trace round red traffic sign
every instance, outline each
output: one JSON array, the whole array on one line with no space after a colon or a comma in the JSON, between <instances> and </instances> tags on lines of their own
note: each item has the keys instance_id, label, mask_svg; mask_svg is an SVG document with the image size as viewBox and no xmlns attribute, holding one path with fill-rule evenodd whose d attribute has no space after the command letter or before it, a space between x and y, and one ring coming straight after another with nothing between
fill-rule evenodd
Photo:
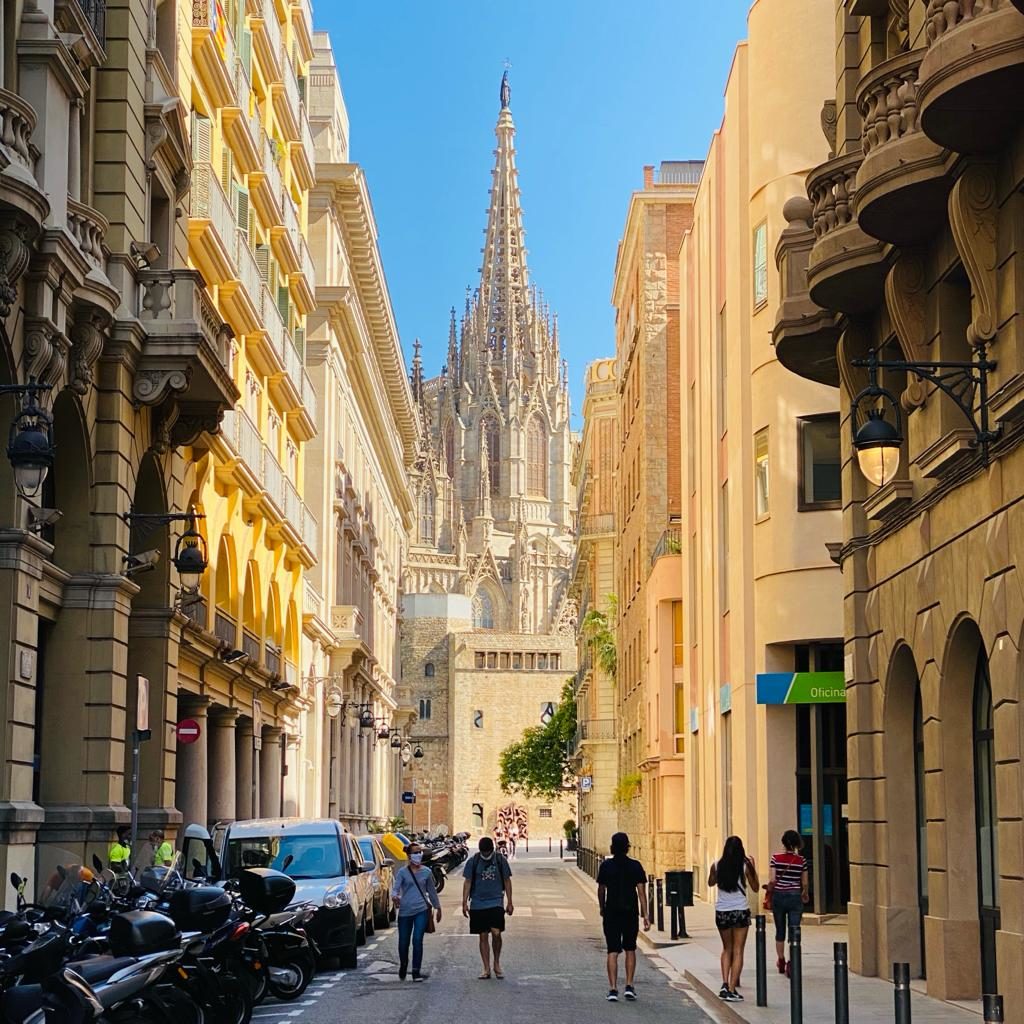
<instances>
[{"instance_id":1,"label":"round red traffic sign","mask_svg":"<svg viewBox=\"0 0 1024 1024\"><path fill-rule=\"evenodd\" d=\"M200 735L200 725L194 720L190 719L186 719L179 722L176 727L176 731L178 742L184 744L190 744L196 742Z\"/></svg>"}]
</instances>

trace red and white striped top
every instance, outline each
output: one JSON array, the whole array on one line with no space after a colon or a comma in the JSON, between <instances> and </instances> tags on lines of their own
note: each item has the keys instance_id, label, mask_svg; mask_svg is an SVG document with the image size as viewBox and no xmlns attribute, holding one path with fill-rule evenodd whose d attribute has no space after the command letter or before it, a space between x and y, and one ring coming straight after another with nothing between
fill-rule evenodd
<instances>
[{"instance_id":1,"label":"red and white striped top","mask_svg":"<svg viewBox=\"0 0 1024 1024\"><path fill-rule=\"evenodd\" d=\"M802 874L807 868L806 859L799 853L786 851L782 853L773 854L770 861L770 867L775 870L774 892L800 892L802 888Z\"/></svg>"}]
</instances>

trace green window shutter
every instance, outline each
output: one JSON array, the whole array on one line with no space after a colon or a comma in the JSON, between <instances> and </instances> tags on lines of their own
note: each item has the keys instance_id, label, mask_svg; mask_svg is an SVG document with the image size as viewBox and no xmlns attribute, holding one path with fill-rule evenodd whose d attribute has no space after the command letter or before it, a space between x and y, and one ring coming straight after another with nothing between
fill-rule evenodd
<instances>
[{"instance_id":1,"label":"green window shutter","mask_svg":"<svg viewBox=\"0 0 1024 1024\"><path fill-rule=\"evenodd\" d=\"M212 127L210 119L193 110L191 116L191 131L192 153L193 163L210 163L212 148Z\"/></svg>"},{"instance_id":2,"label":"green window shutter","mask_svg":"<svg viewBox=\"0 0 1024 1024\"><path fill-rule=\"evenodd\" d=\"M244 232L248 233L250 218L250 211L249 194L247 189L241 187L237 187L236 196L236 222L239 228Z\"/></svg>"},{"instance_id":3,"label":"green window shutter","mask_svg":"<svg viewBox=\"0 0 1024 1024\"><path fill-rule=\"evenodd\" d=\"M290 326L289 322L290 308L290 293L287 285L279 285L277 292L277 302L279 311L286 326Z\"/></svg>"},{"instance_id":4,"label":"green window shutter","mask_svg":"<svg viewBox=\"0 0 1024 1024\"><path fill-rule=\"evenodd\" d=\"M302 76L298 78L299 95L301 102L305 105L307 105L307 76Z\"/></svg>"},{"instance_id":5,"label":"green window shutter","mask_svg":"<svg viewBox=\"0 0 1024 1024\"><path fill-rule=\"evenodd\" d=\"M247 27L240 30L238 37L240 42L238 50L242 65L245 70L247 75L251 78L252 58L252 33Z\"/></svg>"},{"instance_id":6,"label":"green window shutter","mask_svg":"<svg viewBox=\"0 0 1024 1024\"><path fill-rule=\"evenodd\" d=\"M293 332L293 338L295 346L304 363L305 361L305 339L306 333L305 328L300 327L296 327Z\"/></svg>"},{"instance_id":7,"label":"green window shutter","mask_svg":"<svg viewBox=\"0 0 1024 1024\"><path fill-rule=\"evenodd\" d=\"M268 282L270 277L270 246L266 244L257 244L254 248L254 254L261 277L265 284Z\"/></svg>"}]
</instances>

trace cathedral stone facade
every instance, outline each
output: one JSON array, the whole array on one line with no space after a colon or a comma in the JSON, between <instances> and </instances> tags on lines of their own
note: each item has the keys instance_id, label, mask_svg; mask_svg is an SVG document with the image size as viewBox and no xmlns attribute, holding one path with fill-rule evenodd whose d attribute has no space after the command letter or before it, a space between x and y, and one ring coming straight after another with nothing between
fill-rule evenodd
<instances>
[{"instance_id":1,"label":"cathedral stone facade","mask_svg":"<svg viewBox=\"0 0 1024 1024\"><path fill-rule=\"evenodd\" d=\"M568 593L574 546L574 499L570 486L572 443L566 363L560 358L557 323L528 275L507 78L503 78L493 174L479 287L468 295L460 324L452 309L446 361L438 377L425 378L418 341L412 368L412 388L423 426L421 447L411 475L418 510L417 527L405 569L402 638L402 674L419 716L412 733L424 756L411 762L406 788L417 791L414 825L444 824L455 830L490 830L511 815L534 835L558 835L572 801L531 801L502 794L497 784L500 752L529 726L541 725L558 701L563 685L575 670L575 606Z\"/></svg>"}]
</instances>

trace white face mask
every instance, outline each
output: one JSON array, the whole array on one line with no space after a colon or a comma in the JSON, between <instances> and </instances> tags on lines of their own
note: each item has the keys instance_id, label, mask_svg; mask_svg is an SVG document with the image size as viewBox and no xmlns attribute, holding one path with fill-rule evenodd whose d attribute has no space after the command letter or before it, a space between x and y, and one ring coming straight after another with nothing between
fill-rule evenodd
<instances>
[{"instance_id":1,"label":"white face mask","mask_svg":"<svg viewBox=\"0 0 1024 1024\"><path fill-rule=\"evenodd\" d=\"M410 860L412 864L417 865L422 864L423 858L423 852L419 852L415 853L410 853Z\"/></svg>"},{"instance_id":2,"label":"white face mask","mask_svg":"<svg viewBox=\"0 0 1024 1024\"><path fill-rule=\"evenodd\" d=\"M481 852L480 855L481 858L486 861L490 861L494 855L494 850L489 853L485 853Z\"/></svg>"}]
</instances>

